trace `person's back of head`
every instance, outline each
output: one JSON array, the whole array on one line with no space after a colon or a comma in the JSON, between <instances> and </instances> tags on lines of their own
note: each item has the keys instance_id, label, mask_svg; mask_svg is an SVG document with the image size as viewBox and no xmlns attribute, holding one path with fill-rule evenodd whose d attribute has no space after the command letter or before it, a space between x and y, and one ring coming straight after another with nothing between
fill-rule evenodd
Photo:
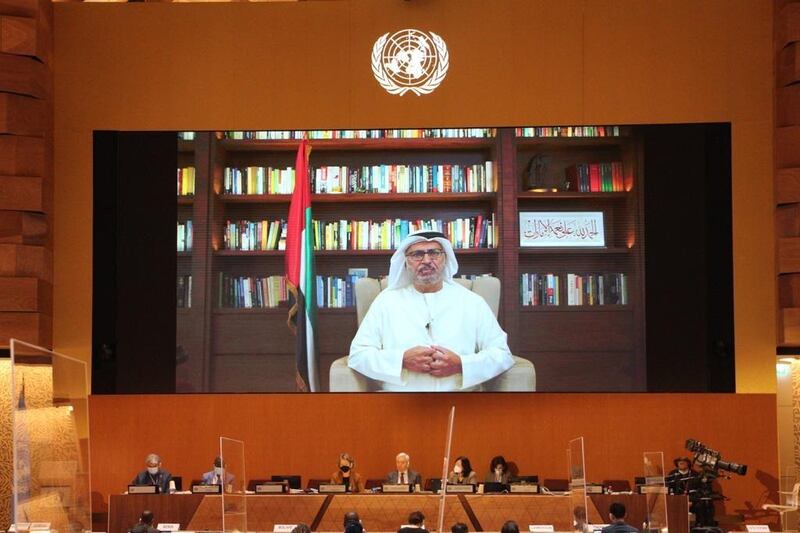
<instances>
[{"instance_id":1,"label":"person's back of head","mask_svg":"<svg viewBox=\"0 0 800 533\"><path fill-rule=\"evenodd\" d=\"M363 533L363 527L360 521L359 515L355 512L351 511L344 514L344 533Z\"/></svg>"},{"instance_id":2,"label":"person's back of head","mask_svg":"<svg viewBox=\"0 0 800 533\"><path fill-rule=\"evenodd\" d=\"M519 527L517 523L513 520L509 520L503 524L501 529L501 533L519 533Z\"/></svg>"},{"instance_id":3,"label":"person's back of head","mask_svg":"<svg viewBox=\"0 0 800 533\"><path fill-rule=\"evenodd\" d=\"M309 526L303 523L299 523L292 529L291 533L311 533L311 530Z\"/></svg>"},{"instance_id":4,"label":"person's back of head","mask_svg":"<svg viewBox=\"0 0 800 533\"><path fill-rule=\"evenodd\" d=\"M422 527L424 523L425 518L422 512L418 511L415 511L409 514L408 523L412 525Z\"/></svg>"},{"instance_id":5,"label":"person's back of head","mask_svg":"<svg viewBox=\"0 0 800 533\"><path fill-rule=\"evenodd\" d=\"M468 529L467 525L461 522L458 522L451 527L451 533L468 533Z\"/></svg>"},{"instance_id":6,"label":"person's back of head","mask_svg":"<svg viewBox=\"0 0 800 533\"><path fill-rule=\"evenodd\" d=\"M613 520L623 520L626 515L626 509L623 503L615 502L610 505L609 510L610 518Z\"/></svg>"},{"instance_id":7,"label":"person's back of head","mask_svg":"<svg viewBox=\"0 0 800 533\"><path fill-rule=\"evenodd\" d=\"M140 523L148 525L152 525L154 518L152 511L148 510L144 510L141 515L140 518Z\"/></svg>"}]
</instances>

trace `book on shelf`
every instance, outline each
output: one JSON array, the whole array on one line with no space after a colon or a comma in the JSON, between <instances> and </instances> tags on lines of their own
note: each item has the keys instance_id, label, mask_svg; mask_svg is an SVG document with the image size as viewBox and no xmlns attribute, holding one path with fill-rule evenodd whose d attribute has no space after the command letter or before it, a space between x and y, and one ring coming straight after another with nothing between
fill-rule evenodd
<instances>
[{"instance_id":1,"label":"book on shelf","mask_svg":"<svg viewBox=\"0 0 800 533\"><path fill-rule=\"evenodd\" d=\"M393 250L410 233L422 229L443 232L456 249L481 248L494 248L497 244L497 229L493 213L489 218L483 215L446 221L439 219L412 220L398 219L389 219L382 221L355 220L322 221L316 220L312 222L312 232L315 250Z\"/></svg>"},{"instance_id":2,"label":"book on shelf","mask_svg":"<svg viewBox=\"0 0 800 533\"><path fill-rule=\"evenodd\" d=\"M425 165L374 165L357 167L337 166L325 166L312 169L312 189L315 194L336 193L427 193L434 192L443 193L494 192L496 188L495 184L494 163L490 160L480 164L469 165L449 164Z\"/></svg>"},{"instance_id":3,"label":"book on shelf","mask_svg":"<svg viewBox=\"0 0 800 533\"><path fill-rule=\"evenodd\" d=\"M522 306L556 306L560 305L560 276L552 273L522 273L520 293Z\"/></svg>"},{"instance_id":4,"label":"book on shelf","mask_svg":"<svg viewBox=\"0 0 800 533\"><path fill-rule=\"evenodd\" d=\"M218 307L223 308L276 308L280 303L288 300L288 293L285 277L281 275L263 276L232 276L226 273L220 272L218 276Z\"/></svg>"},{"instance_id":5,"label":"book on shelf","mask_svg":"<svg viewBox=\"0 0 800 533\"><path fill-rule=\"evenodd\" d=\"M177 168L177 192L178 196L193 196L195 193L195 167L192 166Z\"/></svg>"},{"instance_id":6,"label":"book on shelf","mask_svg":"<svg viewBox=\"0 0 800 533\"><path fill-rule=\"evenodd\" d=\"M251 166L239 168L235 167L225 167L223 174L223 193L233 195L244 195L255 194L259 195L270 194L290 194L294 191L295 177L295 169L290 167L280 168Z\"/></svg>"},{"instance_id":7,"label":"book on shelf","mask_svg":"<svg viewBox=\"0 0 800 533\"><path fill-rule=\"evenodd\" d=\"M623 273L594 273L582 274L568 273L566 277L567 305L572 306L623 305L628 305L628 276Z\"/></svg>"},{"instance_id":8,"label":"book on shelf","mask_svg":"<svg viewBox=\"0 0 800 533\"><path fill-rule=\"evenodd\" d=\"M344 277L316 275L316 296L318 308L336 308L353 307L355 304L355 296L354 287L355 283L360 276L350 274Z\"/></svg>"},{"instance_id":9,"label":"book on shelf","mask_svg":"<svg viewBox=\"0 0 800 533\"><path fill-rule=\"evenodd\" d=\"M191 219L186 221L177 223L177 252L187 252L192 250L193 231Z\"/></svg>"},{"instance_id":10,"label":"book on shelf","mask_svg":"<svg viewBox=\"0 0 800 533\"><path fill-rule=\"evenodd\" d=\"M299 140L305 137L311 140L356 139L393 139L448 138L491 138L495 136L495 128L436 128L432 129L368 129L346 130L280 130L258 131L226 131L221 133L221 138L235 140Z\"/></svg>"},{"instance_id":11,"label":"book on shelf","mask_svg":"<svg viewBox=\"0 0 800 533\"><path fill-rule=\"evenodd\" d=\"M196 132L192 131L184 131L182 132L178 132L177 135L179 140L189 141L193 141L195 140Z\"/></svg>"},{"instance_id":12,"label":"book on shelf","mask_svg":"<svg viewBox=\"0 0 800 533\"><path fill-rule=\"evenodd\" d=\"M225 225L223 235L223 249L248 251L265 250L285 250L286 235L288 230L286 220L274 220L250 221L246 220L232 221L228 220Z\"/></svg>"},{"instance_id":13,"label":"book on shelf","mask_svg":"<svg viewBox=\"0 0 800 533\"><path fill-rule=\"evenodd\" d=\"M497 243L497 230L493 213L490 217L478 216L445 221L438 219L414 220L390 219L382 221L354 220L323 221L317 220L312 221L312 234L314 250L391 250L410 233L422 229L440 231L451 241L455 249L484 248L495 248ZM227 220L223 232L223 249L248 251L263 250L284 250L287 229L286 220L238 221Z\"/></svg>"},{"instance_id":14,"label":"book on shelf","mask_svg":"<svg viewBox=\"0 0 800 533\"><path fill-rule=\"evenodd\" d=\"M521 127L515 128L516 137L616 137L621 135L620 126L553 126L549 127Z\"/></svg>"},{"instance_id":15,"label":"book on shelf","mask_svg":"<svg viewBox=\"0 0 800 533\"><path fill-rule=\"evenodd\" d=\"M192 276L190 275L177 276L177 308L192 308Z\"/></svg>"},{"instance_id":16,"label":"book on shelf","mask_svg":"<svg viewBox=\"0 0 800 533\"><path fill-rule=\"evenodd\" d=\"M624 192L626 188L622 162L616 161L614 162L577 164L569 166L565 170L565 178L570 189L580 192Z\"/></svg>"}]
</instances>

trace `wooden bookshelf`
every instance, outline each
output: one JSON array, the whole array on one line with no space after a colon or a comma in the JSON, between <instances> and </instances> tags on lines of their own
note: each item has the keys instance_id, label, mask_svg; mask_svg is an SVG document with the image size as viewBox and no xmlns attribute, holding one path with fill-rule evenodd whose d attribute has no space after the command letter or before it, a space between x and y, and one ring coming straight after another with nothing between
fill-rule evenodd
<instances>
[{"instance_id":1,"label":"wooden bookshelf","mask_svg":"<svg viewBox=\"0 0 800 533\"><path fill-rule=\"evenodd\" d=\"M645 390L643 280L644 276L641 147L634 127L619 137L589 138L517 138L513 128L499 128L494 138L360 139L309 140L312 147L310 165L441 164L474 164L491 159L497 174L494 193L351 193L311 195L315 219L333 221L341 219L371 220L429 218L451 219L494 213L500 243L494 248L456 249L461 274L491 273L501 279L503 289L498 319L508 334L512 352L535 362L539 391L585 390L591 379L602 383L597 390ZM271 369L263 378L264 390L286 390L285 376L293 374L294 340L286 325L288 307L240 309L219 306L217 285L220 273L232 276L268 276L284 274L284 252L280 250L243 251L223 249L223 229L226 221L286 219L290 194L260 195L220 194L225 166L258 166L280 168L293 165L299 140L235 140L222 138L221 133L198 133L194 142L179 141L179 163L196 167L196 190L193 199L179 197L180 217L194 221L194 249L182 255L192 259L178 273L193 275L192 309L180 309L178 320L179 342L192 353L180 376L197 391L235 392L236 375L249 367ZM625 273L628 277L628 305L567 306L565 294L559 306L528 307L520 304L520 274L528 272L554 272L566 279L566 273ZM607 248L520 248L519 243L519 211L588 210L605 212ZM542 149L550 155L553 173L577 162L623 161L629 190L618 192L530 192L522 176L525 163ZM329 363L346 354L357 327L354 307L318 309L318 325L321 381L327 389ZM387 275L392 250L322 250L315 252L316 275L345 277L350 267L368 268L370 277Z\"/></svg>"}]
</instances>

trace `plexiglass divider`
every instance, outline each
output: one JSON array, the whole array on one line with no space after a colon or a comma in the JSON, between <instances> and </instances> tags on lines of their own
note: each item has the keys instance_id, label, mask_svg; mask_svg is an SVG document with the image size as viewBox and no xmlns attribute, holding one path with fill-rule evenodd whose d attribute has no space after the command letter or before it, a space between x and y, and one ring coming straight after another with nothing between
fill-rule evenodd
<instances>
[{"instance_id":1,"label":"plexiglass divider","mask_svg":"<svg viewBox=\"0 0 800 533\"><path fill-rule=\"evenodd\" d=\"M220 437L220 455L223 470L222 477L223 481L222 492L222 531L238 533L247 531L247 507L246 490L247 486L245 464L244 442L239 440L226 437Z\"/></svg>"},{"instance_id":2,"label":"plexiglass divider","mask_svg":"<svg viewBox=\"0 0 800 533\"><path fill-rule=\"evenodd\" d=\"M91 530L88 397L89 388L86 362L14 339L10 341L11 379L13 470L13 520L19 529L47 529L60 533L79 533Z\"/></svg>"},{"instance_id":3,"label":"plexiglass divider","mask_svg":"<svg viewBox=\"0 0 800 533\"><path fill-rule=\"evenodd\" d=\"M643 531L653 533L668 532L667 492L663 456L663 452L646 452L643 454L645 483L642 489L646 497L646 521Z\"/></svg>"},{"instance_id":4,"label":"plexiglass divider","mask_svg":"<svg viewBox=\"0 0 800 533\"><path fill-rule=\"evenodd\" d=\"M567 456L569 468L569 474L571 505L571 519L573 523L575 531L587 533L591 533L592 529L588 521L588 502L586 489L587 481L585 468L584 437L579 437L569 441L567 451Z\"/></svg>"}]
</instances>

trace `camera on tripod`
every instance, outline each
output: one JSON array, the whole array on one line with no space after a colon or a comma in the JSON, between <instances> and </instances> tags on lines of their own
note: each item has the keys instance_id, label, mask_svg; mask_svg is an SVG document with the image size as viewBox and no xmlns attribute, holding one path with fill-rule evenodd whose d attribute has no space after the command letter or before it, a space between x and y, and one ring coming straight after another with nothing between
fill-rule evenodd
<instances>
[{"instance_id":1,"label":"camera on tripod","mask_svg":"<svg viewBox=\"0 0 800 533\"><path fill-rule=\"evenodd\" d=\"M722 460L719 452L708 447L699 441L692 439L688 439L685 444L686 449L694 453L694 463L706 470L717 471L722 470L740 475L746 475L747 469L747 465Z\"/></svg>"}]
</instances>

